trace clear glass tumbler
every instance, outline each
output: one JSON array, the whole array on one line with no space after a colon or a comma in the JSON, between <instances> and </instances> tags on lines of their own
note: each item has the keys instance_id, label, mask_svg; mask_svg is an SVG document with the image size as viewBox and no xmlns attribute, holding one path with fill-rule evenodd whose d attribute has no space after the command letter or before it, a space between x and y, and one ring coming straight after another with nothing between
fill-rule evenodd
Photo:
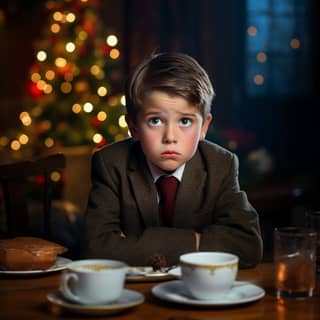
<instances>
[{"instance_id":1,"label":"clear glass tumbler","mask_svg":"<svg viewBox=\"0 0 320 320\"><path fill-rule=\"evenodd\" d=\"M317 241L316 258L317 272L320 272L320 211L310 211L306 212L306 226L311 229L317 232L318 238L317 236Z\"/></svg>"},{"instance_id":2,"label":"clear glass tumbler","mask_svg":"<svg viewBox=\"0 0 320 320\"><path fill-rule=\"evenodd\" d=\"M290 227L284 227L274 229L274 261L276 265L276 282L277 296L280 298L301 298L312 297L316 282L316 247L317 233L312 230L306 228Z\"/></svg>"}]
</instances>

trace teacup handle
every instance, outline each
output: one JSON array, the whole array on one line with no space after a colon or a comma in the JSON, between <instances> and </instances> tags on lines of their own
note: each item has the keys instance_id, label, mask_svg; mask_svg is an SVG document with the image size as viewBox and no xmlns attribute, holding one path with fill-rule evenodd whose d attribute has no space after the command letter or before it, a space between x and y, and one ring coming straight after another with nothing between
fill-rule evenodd
<instances>
[{"instance_id":1,"label":"teacup handle","mask_svg":"<svg viewBox=\"0 0 320 320\"><path fill-rule=\"evenodd\" d=\"M78 275L74 273L67 272L62 274L61 281L60 283L63 295L67 298L73 301L80 303L80 301L79 297L72 293L72 292L69 287L69 284L70 280L77 281L78 281Z\"/></svg>"}]
</instances>

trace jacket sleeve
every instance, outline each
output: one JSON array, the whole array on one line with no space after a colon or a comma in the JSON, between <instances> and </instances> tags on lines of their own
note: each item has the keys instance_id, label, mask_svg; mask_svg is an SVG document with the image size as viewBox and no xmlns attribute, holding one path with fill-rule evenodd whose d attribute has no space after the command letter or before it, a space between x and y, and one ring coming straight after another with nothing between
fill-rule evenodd
<instances>
[{"instance_id":1,"label":"jacket sleeve","mask_svg":"<svg viewBox=\"0 0 320 320\"><path fill-rule=\"evenodd\" d=\"M201 251L209 250L214 251L214 250L230 252L238 255L240 259L240 268L252 267L261 261L263 244L262 241L257 213L248 201L246 193L240 190L238 178L238 160L237 156L233 154L230 158L229 170L227 174L224 178L217 199L213 214L214 219L213 224L206 226L202 231L200 247Z\"/></svg>"}]
</instances>

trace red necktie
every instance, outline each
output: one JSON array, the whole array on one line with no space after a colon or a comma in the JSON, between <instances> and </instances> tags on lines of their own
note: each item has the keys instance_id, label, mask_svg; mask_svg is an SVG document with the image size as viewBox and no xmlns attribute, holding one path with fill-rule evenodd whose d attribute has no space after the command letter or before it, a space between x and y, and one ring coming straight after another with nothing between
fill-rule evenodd
<instances>
[{"instance_id":1,"label":"red necktie","mask_svg":"<svg viewBox=\"0 0 320 320\"><path fill-rule=\"evenodd\" d=\"M160 198L159 207L160 216L162 224L166 226L171 226L173 217L175 198L176 192L178 185L178 180L173 176L161 176L156 182Z\"/></svg>"}]
</instances>

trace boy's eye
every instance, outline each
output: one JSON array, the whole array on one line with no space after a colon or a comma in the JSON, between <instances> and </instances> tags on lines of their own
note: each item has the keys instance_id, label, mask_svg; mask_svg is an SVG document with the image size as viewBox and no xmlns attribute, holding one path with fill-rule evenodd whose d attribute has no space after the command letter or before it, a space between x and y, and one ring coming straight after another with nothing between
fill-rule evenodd
<instances>
[{"instance_id":1,"label":"boy's eye","mask_svg":"<svg viewBox=\"0 0 320 320\"><path fill-rule=\"evenodd\" d=\"M180 121L180 122L182 126L186 126L186 127L191 125L192 124L192 120L188 118L182 118Z\"/></svg>"},{"instance_id":2,"label":"boy's eye","mask_svg":"<svg viewBox=\"0 0 320 320\"><path fill-rule=\"evenodd\" d=\"M160 118L155 117L153 118L148 119L148 124L152 126L158 126L162 124L162 122Z\"/></svg>"}]
</instances>

